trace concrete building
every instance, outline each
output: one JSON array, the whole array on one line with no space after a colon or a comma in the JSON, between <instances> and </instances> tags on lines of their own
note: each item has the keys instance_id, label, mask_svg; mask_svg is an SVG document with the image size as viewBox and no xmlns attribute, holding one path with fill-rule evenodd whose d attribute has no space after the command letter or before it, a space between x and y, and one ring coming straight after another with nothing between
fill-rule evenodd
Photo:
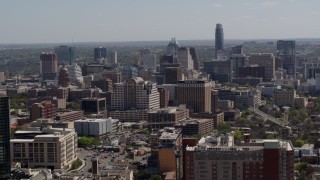
<instances>
[{"instance_id":1,"label":"concrete building","mask_svg":"<svg viewBox=\"0 0 320 180\"><path fill-rule=\"evenodd\" d=\"M58 63L58 65L64 65L62 64L69 65L73 65L71 64L75 63L76 58L75 51L75 47L61 46L57 47L54 50L57 55Z\"/></svg>"},{"instance_id":2,"label":"concrete building","mask_svg":"<svg viewBox=\"0 0 320 180\"><path fill-rule=\"evenodd\" d=\"M122 81L122 77L121 73L115 70L110 70L112 71L106 71L102 72L102 79L111 79L112 81L112 83L121 83Z\"/></svg>"},{"instance_id":3,"label":"concrete building","mask_svg":"<svg viewBox=\"0 0 320 180\"><path fill-rule=\"evenodd\" d=\"M167 89L163 88L158 88L159 95L160 101L160 108L164 108L168 107L169 103L169 91Z\"/></svg>"},{"instance_id":4,"label":"concrete building","mask_svg":"<svg viewBox=\"0 0 320 180\"><path fill-rule=\"evenodd\" d=\"M98 137L105 134L110 133L112 133L112 119L110 118L106 119L92 119L78 120L74 121L74 126L76 133L77 131L78 136L94 136Z\"/></svg>"},{"instance_id":5,"label":"concrete building","mask_svg":"<svg viewBox=\"0 0 320 180\"><path fill-rule=\"evenodd\" d=\"M165 73L165 84L178 84L176 83L180 80L183 80L183 73L181 67L166 67L165 70L164 75Z\"/></svg>"},{"instance_id":6,"label":"concrete building","mask_svg":"<svg viewBox=\"0 0 320 180\"><path fill-rule=\"evenodd\" d=\"M175 38L172 38L170 42L169 42L167 46L167 50L166 55L173 55L175 57L177 56L177 52L180 47L180 45L178 41L177 42Z\"/></svg>"},{"instance_id":7,"label":"concrete building","mask_svg":"<svg viewBox=\"0 0 320 180\"><path fill-rule=\"evenodd\" d=\"M60 70L59 72L58 81L58 85L63 87L67 87L70 86L71 82L71 80L68 70L64 65Z\"/></svg>"},{"instance_id":8,"label":"concrete building","mask_svg":"<svg viewBox=\"0 0 320 180\"><path fill-rule=\"evenodd\" d=\"M227 111L234 108L234 102L229 100L218 100L218 108L224 111Z\"/></svg>"},{"instance_id":9,"label":"concrete building","mask_svg":"<svg viewBox=\"0 0 320 180\"><path fill-rule=\"evenodd\" d=\"M94 59L97 63L99 59L103 59L107 58L107 51L105 47L96 47L98 48L94 48Z\"/></svg>"},{"instance_id":10,"label":"concrete building","mask_svg":"<svg viewBox=\"0 0 320 180\"><path fill-rule=\"evenodd\" d=\"M147 109L151 109L155 110L159 109L160 105L159 100L159 92L158 92L156 84L148 81L144 81L142 78L138 77L134 78L132 78L122 83L115 83L113 89L114 90L112 95L111 96L111 109L116 110L120 110Z\"/></svg>"},{"instance_id":11,"label":"concrete building","mask_svg":"<svg viewBox=\"0 0 320 180\"><path fill-rule=\"evenodd\" d=\"M259 66L255 64L253 65L251 65L243 67L239 67L238 71L239 73L238 72L238 77L242 77L244 78L249 77L253 77L262 78L266 77L265 72L265 67L263 66Z\"/></svg>"},{"instance_id":12,"label":"concrete building","mask_svg":"<svg viewBox=\"0 0 320 180\"><path fill-rule=\"evenodd\" d=\"M189 110L184 106L182 105L178 107L170 107L157 110L158 111L150 112L148 114L148 127L150 130L161 129L165 128L166 127L172 127L180 121L185 119L189 117Z\"/></svg>"},{"instance_id":13,"label":"concrete building","mask_svg":"<svg viewBox=\"0 0 320 180\"><path fill-rule=\"evenodd\" d=\"M296 90L292 89L276 89L274 93L274 101L275 105L280 106L280 107L285 106L294 107L294 104L296 96Z\"/></svg>"},{"instance_id":14,"label":"concrete building","mask_svg":"<svg viewBox=\"0 0 320 180\"><path fill-rule=\"evenodd\" d=\"M273 54L271 53L252 53L249 58L249 64L252 64L250 65L256 64L261 67L265 67L265 74L264 79L265 81L269 81L273 79L275 76L275 58Z\"/></svg>"},{"instance_id":15,"label":"concrete building","mask_svg":"<svg viewBox=\"0 0 320 180\"><path fill-rule=\"evenodd\" d=\"M181 153L176 156L175 149L180 149L182 144L181 139L181 130L179 129L169 128L165 128L160 137L159 136L159 140L161 147L158 151L159 171L163 173L164 172L170 172L172 171L176 172L180 172L180 168L182 167L182 155Z\"/></svg>"},{"instance_id":16,"label":"concrete building","mask_svg":"<svg viewBox=\"0 0 320 180\"><path fill-rule=\"evenodd\" d=\"M10 118L9 114L10 110L10 105L9 98L4 96L0 96L0 146L0 178L3 179L9 179L10 175L11 167L10 158L12 157L10 153L14 150L10 147Z\"/></svg>"},{"instance_id":17,"label":"concrete building","mask_svg":"<svg viewBox=\"0 0 320 180\"><path fill-rule=\"evenodd\" d=\"M182 128L182 133L184 136L201 135L201 136L212 132L213 130L213 120L211 119L187 119L182 121L177 125Z\"/></svg>"},{"instance_id":18,"label":"concrete building","mask_svg":"<svg viewBox=\"0 0 320 180\"><path fill-rule=\"evenodd\" d=\"M212 137L208 138L202 138L196 146L187 146L184 152L184 162L185 166L184 173L184 178L187 180L224 179L261 179L284 180L294 179L294 151L292 143L289 141L273 140L259 140L257 139L235 145L232 136L223 136L216 138Z\"/></svg>"},{"instance_id":19,"label":"concrete building","mask_svg":"<svg viewBox=\"0 0 320 180\"><path fill-rule=\"evenodd\" d=\"M23 139L17 139L15 138L10 140L11 154L11 162L20 162L26 166L31 168L40 167L44 167L56 169L67 169L72 162L77 159L77 135L74 129L67 129L53 128L49 127L47 128L43 128L42 131L36 131L39 133L34 133L34 131L26 131ZM25 134L31 134L29 136Z\"/></svg>"},{"instance_id":20,"label":"concrete building","mask_svg":"<svg viewBox=\"0 0 320 180\"><path fill-rule=\"evenodd\" d=\"M148 117L148 112L150 112L150 111L146 109L141 109L143 110L129 110L117 111L119 110L113 111L108 111L108 116L113 117L111 118L119 119L120 122L134 122L147 121Z\"/></svg>"},{"instance_id":21,"label":"concrete building","mask_svg":"<svg viewBox=\"0 0 320 180\"><path fill-rule=\"evenodd\" d=\"M56 108L54 104L50 101L44 101L40 103L34 103L30 108L30 117L31 121L34 121L38 119L39 118L55 118L56 114Z\"/></svg>"},{"instance_id":22,"label":"concrete building","mask_svg":"<svg viewBox=\"0 0 320 180\"><path fill-rule=\"evenodd\" d=\"M198 79L194 79L196 80L192 80L178 81L177 88L177 100L179 104L186 104L188 109L192 112L196 113L199 112L211 112L211 91L212 85L210 81L206 80Z\"/></svg>"},{"instance_id":23,"label":"concrete building","mask_svg":"<svg viewBox=\"0 0 320 180\"><path fill-rule=\"evenodd\" d=\"M186 69L192 69L194 68L192 56L191 56L189 48L183 47L182 47L178 49L177 56L177 64L178 62L181 66L182 67Z\"/></svg>"},{"instance_id":24,"label":"concrete building","mask_svg":"<svg viewBox=\"0 0 320 180\"><path fill-rule=\"evenodd\" d=\"M241 53L242 54L232 54L230 58L230 74L231 78L239 77L239 68L244 67L248 62L248 57L245 56L245 55Z\"/></svg>"},{"instance_id":25,"label":"concrete building","mask_svg":"<svg viewBox=\"0 0 320 180\"><path fill-rule=\"evenodd\" d=\"M82 82L83 80L82 72L81 67L76 64L71 64L73 65L66 65L67 70L68 70L71 82L74 83Z\"/></svg>"},{"instance_id":26,"label":"concrete building","mask_svg":"<svg viewBox=\"0 0 320 180\"><path fill-rule=\"evenodd\" d=\"M56 80L58 68L57 70L57 59L56 54L52 53L42 53L40 56L40 72L42 79L42 81L51 80Z\"/></svg>"},{"instance_id":27,"label":"concrete building","mask_svg":"<svg viewBox=\"0 0 320 180\"><path fill-rule=\"evenodd\" d=\"M106 99L104 98L83 98L81 101L81 108L84 112L86 114L97 114L104 113L106 110Z\"/></svg>"},{"instance_id":28,"label":"concrete building","mask_svg":"<svg viewBox=\"0 0 320 180\"><path fill-rule=\"evenodd\" d=\"M74 126L73 122L71 122L57 121L51 118L40 118L35 121L33 121L29 123L30 127L40 127L40 129L45 127L52 126L54 128L74 128Z\"/></svg>"}]
</instances>

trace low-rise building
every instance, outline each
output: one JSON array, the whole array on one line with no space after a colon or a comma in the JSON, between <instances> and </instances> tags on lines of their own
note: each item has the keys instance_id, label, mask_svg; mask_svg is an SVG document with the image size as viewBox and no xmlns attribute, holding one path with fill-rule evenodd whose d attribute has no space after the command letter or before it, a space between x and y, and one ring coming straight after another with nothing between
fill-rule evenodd
<instances>
[{"instance_id":1,"label":"low-rise building","mask_svg":"<svg viewBox=\"0 0 320 180\"><path fill-rule=\"evenodd\" d=\"M112 119L110 118L106 119L90 119L78 120L74 121L74 126L76 133L77 131L78 136L99 136L103 135L107 133L111 133L112 131L113 126L112 123Z\"/></svg>"}]
</instances>

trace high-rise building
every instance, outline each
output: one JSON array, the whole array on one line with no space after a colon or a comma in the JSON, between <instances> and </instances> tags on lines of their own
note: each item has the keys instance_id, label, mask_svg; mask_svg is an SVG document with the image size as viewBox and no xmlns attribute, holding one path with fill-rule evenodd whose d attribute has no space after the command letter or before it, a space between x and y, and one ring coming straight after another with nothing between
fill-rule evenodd
<instances>
[{"instance_id":1,"label":"high-rise building","mask_svg":"<svg viewBox=\"0 0 320 180\"><path fill-rule=\"evenodd\" d=\"M153 110L159 109L160 105L159 100L159 92L158 92L156 84L148 81L144 81L141 77L134 77L136 78L131 78L121 83L115 83L113 89L114 91L112 95L111 102L112 102L111 109L116 110L122 110L143 109L155 109Z\"/></svg>"},{"instance_id":2,"label":"high-rise building","mask_svg":"<svg viewBox=\"0 0 320 180\"><path fill-rule=\"evenodd\" d=\"M194 68L192 56L191 56L189 48L183 47L182 47L178 49L177 56L177 64L178 62L181 66L182 67L188 69L192 69Z\"/></svg>"},{"instance_id":3,"label":"high-rise building","mask_svg":"<svg viewBox=\"0 0 320 180\"><path fill-rule=\"evenodd\" d=\"M223 31L222 24L216 24L215 35L215 57L216 59L218 55L218 51L223 51L224 49L224 35Z\"/></svg>"},{"instance_id":4,"label":"high-rise building","mask_svg":"<svg viewBox=\"0 0 320 180\"><path fill-rule=\"evenodd\" d=\"M9 106L10 108L9 102L9 98L4 96L0 96L0 145L0 178L3 179L10 177L11 166L10 159L10 129Z\"/></svg>"},{"instance_id":5,"label":"high-rise building","mask_svg":"<svg viewBox=\"0 0 320 180\"><path fill-rule=\"evenodd\" d=\"M295 46L295 41L290 41L280 40L278 41L277 42L277 57L283 60L283 69L286 69L288 74L295 76L296 72L296 65Z\"/></svg>"},{"instance_id":6,"label":"high-rise building","mask_svg":"<svg viewBox=\"0 0 320 180\"><path fill-rule=\"evenodd\" d=\"M92 113L93 114L99 114L105 112L106 108L106 98L83 98L81 101L81 108L84 112L84 113L88 114Z\"/></svg>"},{"instance_id":7,"label":"high-rise building","mask_svg":"<svg viewBox=\"0 0 320 180\"><path fill-rule=\"evenodd\" d=\"M96 47L98 48L94 48L94 59L97 60L103 58L107 58L107 51L105 47Z\"/></svg>"},{"instance_id":8,"label":"high-rise building","mask_svg":"<svg viewBox=\"0 0 320 180\"><path fill-rule=\"evenodd\" d=\"M179 80L183 80L183 74L181 68L182 67L168 67L166 68L165 69L165 83L168 84L177 84L177 83Z\"/></svg>"},{"instance_id":9,"label":"high-rise building","mask_svg":"<svg viewBox=\"0 0 320 180\"><path fill-rule=\"evenodd\" d=\"M230 82L230 60L215 60L213 61L208 61L204 62L204 72L205 72L211 75L211 79L217 81L221 82L219 83L226 82Z\"/></svg>"},{"instance_id":10,"label":"high-rise building","mask_svg":"<svg viewBox=\"0 0 320 180\"><path fill-rule=\"evenodd\" d=\"M144 68L146 69L150 69L154 71L156 70L156 55L152 54L145 54L147 55L143 55L142 58L142 63Z\"/></svg>"},{"instance_id":11,"label":"high-rise building","mask_svg":"<svg viewBox=\"0 0 320 180\"><path fill-rule=\"evenodd\" d=\"M75 47L63 46L59 46L54 49L56 54L57 54L58 64L59 65L64 65L62 64L69 65L73 65L71 64L75 63Z\"/></svg>"},{"instance_id":12,"label":"high-rise building","mask_svg":"<svg viewBox=\"0 0 320 180\"><path fill-rule=\"evenodd\" d=\"M230 74L231 78L234 78L239 77L239 68L244 67L248 62L247 63L248 59L244 54L232 54L230 58Z\"/></svg>"},{"instance_id":13,"label":"high-rise building","mask_svg":"<svg viewBox=\"0 0 320 180\"><path fill-rule=\"evenodd\" d=\"M187 146L184 152L184 179L189 180L212 179L260 179L287 180L294 179L294 148L291 142L274 139L251 139L253 140L246 139L245 141L235 145L232 136L223 136L219 137L211 137L203 138L199 144L195 146Z\"/></svg>"},{"instance_id":14,"label":"high-rise building","mask_svg":"<svg viewBox=\"0 0 320 180\"><path fill-rule=\"evenodd\" d=\"M52 53L42 53L40 56L40 72L43 81L46 80L55 80L57 75L57 61L56 54Z\"/></svg>"},{"instance_id":15,"label":"high-rise building","mask_svg":"<svg viewBox=\"0 0 320 180\"><path fill-rule=\"evenodd\" d=\"M199 79L195 79L197 80L190 80L178 81L177 88L177 100L179 104L186 104L188 109L193 113L207 112L211 112L211 91L212 85L210 81Z\"/></svg>"},{"instance_id":16,"label":"high-rise building","mask_svg":"<svg viewBox=\"0 0 320 180\"><path fill-rule=\"evenodd\" d=\"M196 51L194 47L190 47L190 49L189 49L193 62L193 69L198 70L200 70L200 65L199 61L197 57Z\"/></svg>"},{"instance_id":17,"label":"high-rise building","mask_svg":"<svg viewBox=\"0 0 320 180\"><path fill-rule=\"evenodd\" d=\"M70 75L69 74L68 70L64 65L60 70L59 75L58 84L63 87L68 87L71 83Z\"/></svg>"},{"instance_id":18,"label":"high-rise building","mask_svg":"<svg viewBox=\"0 0 320 180\"><path fill-rule=\"evenodd\" d=\"M172 38L168 45L167 46L167 53L165 54L170 55L174 55L172 56L176 57L178 49L180 48L180 45L178 41L177 42L175 38Z\"/></svg>"},{"instance_id":19,"label":"high-rise building","mask_svg":"<svg viewBox=\"0 0 320 180\"><path fill-rule=\"evenodd\" d=\"M164 108L168 107L169 103L169 90L168 90L164 88L158 88L158 90L160 98L160 108Z\"/></svg>"},{"instance_id":20,"label":"high-rise building","mask_svg":"<svg viewBox=\"0 0 320 180\"><path fill-rule=\"evenodd\" d=\"M274 53L252 53L249 58L249 64L253 65L255 64L261 67L265 67L265 74L264 81L269 81L273 79L275 75L275 58L273 54Z\"/></svg>"}]
</instances>

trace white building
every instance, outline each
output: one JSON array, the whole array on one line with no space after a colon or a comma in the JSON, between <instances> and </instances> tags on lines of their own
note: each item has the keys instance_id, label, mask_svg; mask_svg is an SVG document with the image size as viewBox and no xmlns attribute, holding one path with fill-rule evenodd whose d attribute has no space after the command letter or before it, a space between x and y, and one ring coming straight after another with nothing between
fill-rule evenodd
<instances>
[{"instance_id":1,"label":"white building","mask_svg":"<svg viewBox=\"0 0 320 180\"><path fill-rule=\"evenodd\" d=\"M81 67L76 64L72 64L74 65L67 65L66 67L69 73L70 78L72 83L82 82L83 80L82 72Z\"/></svg>"},{"instance_id":2,"label":"white building","mask_svg":"<svg viewBox=\"0 0 320 180\"><path fill-rule=\"evenodd\" d=\"M10 154L11 162L20 162L23 164L28 164L28 167L32 168L39 167L44 167L58 169L68 168L71 163L77 158L77 146L78 148L77 140L78 142L77 135L74 129L60 128L51 128L49 125L47 128L43 128L42 131L21 131L20 134L19 139L10 139L10 147L11 151ZM19 131L15 132L19 134ZM34 135L31 139L30 137Z\"/></svg>"},{"instance_id":3,"label":"white building","mask_svg":"<svg viewBox=\"0 0 320 180\"><path fill-rule=\"evenodd\" d=\"M77 131L78 136L100 136L107 133L111 133L113 130L113 123L111 118L107 118L109 119L90 119L80 120L74 121L74 126L76 133Z\"/></svg>"},{"instance_id":4,"label":"white building","mask_svg":"<svg viewBox=\"0 0 320 180\"><path fill-rule=\"evenodd\" d=\"M193 69L194 65L193 67L193 60L189 50L189 48L182 47L178 49L177 58L177 62L180 63L181 67L188 69Z\"/></svg>"}]
</instances>

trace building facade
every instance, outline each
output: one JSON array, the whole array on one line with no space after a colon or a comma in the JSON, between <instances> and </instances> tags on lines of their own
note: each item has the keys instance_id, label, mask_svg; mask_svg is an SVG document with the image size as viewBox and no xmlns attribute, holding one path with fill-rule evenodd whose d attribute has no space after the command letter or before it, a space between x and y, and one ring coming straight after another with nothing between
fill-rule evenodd
<instances>
[{"instance_id":1,"label":"building facade","mask_svg":"<svg viewBox=\"0 0 320 180\"><path fill-rule=\"evenodd\" d=\"M9 98L1 95L0 100L0 149L0 178L3 179L10 177L11 166L10 157L10 152L12 152L12 150L10 147L10 119L9 115L10 107Z\"/></svg>"}]
</instances>

